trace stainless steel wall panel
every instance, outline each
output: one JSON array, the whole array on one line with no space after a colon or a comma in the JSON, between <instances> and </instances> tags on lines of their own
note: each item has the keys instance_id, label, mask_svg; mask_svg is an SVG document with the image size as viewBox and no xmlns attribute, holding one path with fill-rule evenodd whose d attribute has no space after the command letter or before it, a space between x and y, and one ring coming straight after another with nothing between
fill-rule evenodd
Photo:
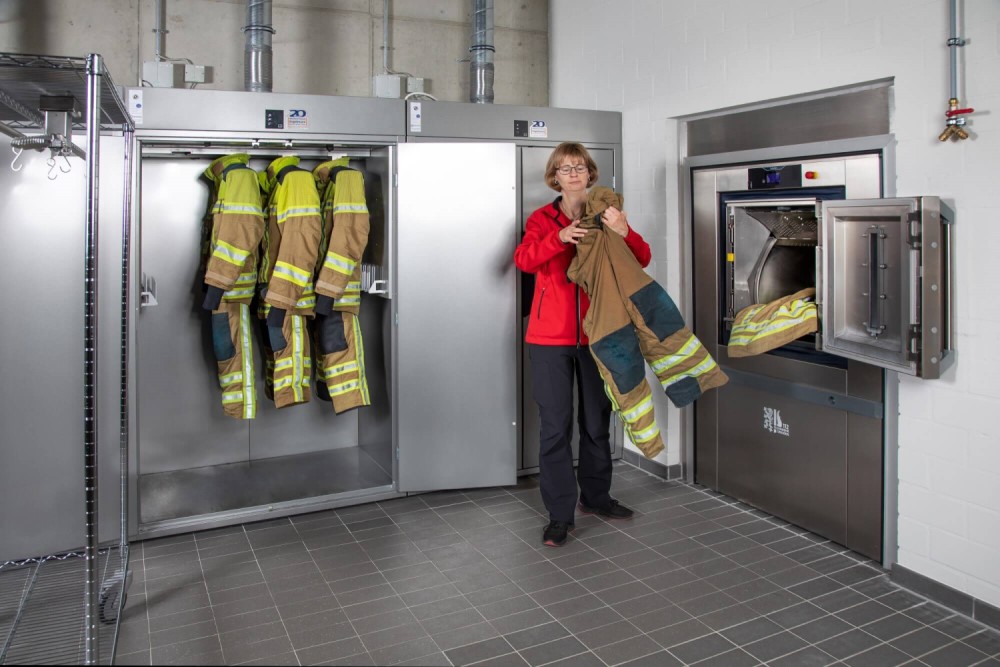
<instances>
[{"instance_id":1,"label":"stainless steel wall panel","mask_svg":"<svg viewBox=\"0 0 1000 667\"><path fill-rule=\"evenodd\" d=\"M414 129L412 117L408 123L409 137L513 141L524 144L551 144L566 141L576 141L588 144L620 144L622 140L621 113L614 112L508 105L474 105L452 102L420 101L420 130ZM515 133L515 121L524 121L523 132ZM532 121L543 121L544 127L532 127Z\"/></svg>"},{"instance_id":2,"label":"stainless steel wall panel","mask_svg":"<svg viewBox=\"0 0 1000 667\"><path fill-rule=\"evenodd\" d=\"M443 144L407 143L399 146L397 247L396 344L393 351L395 384L393 405L396 415L399 491L409 491L514 484L516 477L516 379L517 351L516 278L512 257L517 238L516 205L516 147L511 143L483 144ZM468 194L451 202L442 191Z\"/></svg>"},{"instance_id":3,"label":"stainless steel wall panel","mask_svg":"<svg viewBox=\"0 0 1000 667\"><path fill-rule=\"evenodd\" d=\"M137 131L145 133L150 130L173 130L189 134L194 127L200 132L225 132L254 137L275 137L286 139L309 135L355 135L359 141L364 136L401 136L405 134L403 101L383 98L326 96L276 93L251 93L240 91L176 89L142 87L126 89L126 101L135 120ZM282 128L267 122L269 110L273 119L281 118ZM134 109L136 95L141 96L141 114Z\"/></svg>"},{"instance_id":4,"label":"stainless steel wall panel","mask_svg":"<svg viewBox=\"0 0 1000 667\"><path fill-rule=\"evenodd\" d=\"M86 164L76 157L70 157L71 172L63 173L56 165L54 181L49 179L48 153L24 152L20 159L21 171L0 170L0 219L5 241L0 248L0 280L6 286L0 304L7 320L0 355L0 560L11 560L74 550L85 545L84 515L83 276ZM116 540L119 533L119 381L123 138L108 136L101 140L98 258L99 285L98 304L98 477L100 541ZM0 145L10 155L9 141L4 138Z\"/></svg>"},{"instance_id":5,"label":"stainless steel wall panel","mask_svg":"<svg viewBox=\"0 0 1000 667\"><path fill-rule=\"evenodd\" d=\"M847 417L846 457L847 472L846 546L877 561L882 560L883 482L883 421L850 413Z\"/></svg>"},{"instance_id":6,"label":"stainless steel wall panel","mask_svg":"<svg viewBox=\"0 0 1000 667\"><path fill-rule=\"evenodd\" d=\"M142 308L139 313L137 363L139 438L138 462L140 475L242 461L249 457L249 424L223 416L208 314L202 308L202 277L199 271L202 225L210 194L208 182L200 177L209 161L180 159L146 159L141 161L141 256L136 269L155 279L158 305ZM258 399L263 406L263 393L258 391Z\"/></svg>"}]
</instances>

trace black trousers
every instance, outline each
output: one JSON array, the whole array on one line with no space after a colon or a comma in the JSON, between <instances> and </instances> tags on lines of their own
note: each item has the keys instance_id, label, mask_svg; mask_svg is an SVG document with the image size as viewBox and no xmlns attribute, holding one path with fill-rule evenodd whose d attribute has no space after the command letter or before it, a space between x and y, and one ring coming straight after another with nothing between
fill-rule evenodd
<instances>
[{"instance_id":1,"label":"black trousers","mask_svg":"<svg viewBox=\"0 0 1000 667\"><path fill-rule=\"evenodd\" d=\"M533 394L540 412L540 492L551 519L573 524L577 499L589 506L603 507L609 503L612 472L610 441L611 404L604 390L603 381L587 346L550 346L527 344L533 377ZM578 468L574 476L572 446L573 400L574 380L576 387L579 408L577 418L580 436Z\"/></svg>"}]
</instances>

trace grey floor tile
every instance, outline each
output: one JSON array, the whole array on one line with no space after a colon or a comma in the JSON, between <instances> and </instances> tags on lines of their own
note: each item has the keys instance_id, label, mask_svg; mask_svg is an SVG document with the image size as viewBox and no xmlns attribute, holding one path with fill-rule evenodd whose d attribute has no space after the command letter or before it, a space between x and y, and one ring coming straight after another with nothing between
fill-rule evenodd
<instances>
[{"instance_id":1,"label":"grey floor tile","mask_svg":"<svg viewBox=\"0 0 1000 667\"><path fill-rule=\"evenodd\" d=\"M824 651L841 660L870 649L880 643L878 639L858 629L854 629L818 643L817 647Z\"/></svg>"},{"instance_id":2,"label":"grey floor tile","mask_svg":"<svg viewBox=\"0 0 1000 667\"><path fill-rule=\"evenodd\" d=\"M594 649L593 653L599 657L604 663L610 667L631 661L661 651L661 646L644 634Z\"/></svg>"},{"instance_id":3,"label":"grey floor tile","mask_svg":"<svg viewBox=\"0 0 1000 667\"><path fill-rule=\"evenodd\" d=\"M614 495L639 512L631 522L614 524L593 516L579 516L573 539L562 549L547 549L538 544L545 513L535 476L521 478L515 487L436 493L137 543L132 552L136 580L119 641L119 664L138 663L421 665L480 664L559 667L657 666L826 665L839 661L848 667L913 663L922 666L982 664L999 667L1000 634L895 585L876 564L829 541L703 487L663 480L620 462L615 464Z\"/></svg>"},{"instance_id":4,"label":"grey floor tile","mask_svg":"<svg viewBox=\"0 0 1000 667\"><path fill-rule=\"evenodd\" d=\"M513 649L507 641L501 637L497 637L443 651L453 665L468 665L494 658L513 652Z\"/></svg>"},{"instance_id":5,"label":"grey floor tile","mask_svg":"<svg viewBox=\"0 0 1000 667\"><path fill-rule=\"evenodd\" d=\"M836 661L833 657L814 646L807 647L786 655L771 662L767 665L777 667L823 667L832 664Z\"/></svg>"},{"instance_id":6,"label":"grey floor tile","mask_svg":"<svg viewBox=\"0 0 1000 667\"><path fill-rule=\"evenodd\" d=\"M960 641L957 641L924 655L919 658L922 662L933 667L958 667L976 664L990 657L983 653Z\"/></svg>"},{"instance_id":7,"label":"grey floor tile","mask_svg":"<svg viewBox=\"0 0 1000 667\"><path fill-rule=\"evenodd\" d=\"M763 662L767 662L796 651L806 646L808 642L787 631L741 646L744 650Z\"/></svg>"},{"instance_id":8,"label":"grey floor tile","mask_svg":"<svg viewBox=\"0 0 1000 667\"><path fill-rule=\"evenodd\" d=\"M850 667L893 667L897 665L902 665L911 661L911 657L886 644L882 644L873 648L844 660L845 664L850 665Z\"/></svg>"},{"instance_id":9,"label":"grey floor tile","mask_svg":"<svg viewBox=\"0 0 1000 667\"><path fill-rule=\"evenodd\" d=\"M680 644L675 645L669 648L669 652L685 664L692 664L730 651L735 648L734 644L719 634L711 634Z\"/></svg>"},{"instance_id":10,"label":"grey floor tile","mask_svg":"<svg viewBox=\"0 0 1000 667\"><path fill-rule=\"evenodd\" d=\"M695 619L691 619L648 633L649 636L661 646L668 649L672 647L712 633L712 629Z\"/></svg>"},{"instance_id":11,"label":"grey floor tile","mask_svg":"<svg viewBox=\"0 0 1000 667\"><path fill-rule=\"evenodd\" d=\"M772 635L782 632L783 628L769 619L761 617L720 631L720 634L735 644L740 645L748 644Z\"/></svg>"},{"instance_id":12,"label":"grey floor tile","mask_svg":"<svg viewBox=\"0 0 1000 667\"><path fill-rule=\"evenodd\" d=\"M570 635L569 631L555 620L544 624L505 634L504 637L515 650L522 650L536 645L553 641Z\"/></svg>"},{"instance_id":13,"label":"grey floor tile","mask_svg":"<svg viewBox=\"0 0 1000 667\"><path fill-rule=\"evenodd\" d=\"M752 667L760 664L758 660L741 649L734 649L695 663L696 667Z\"/></svg>"},{"instance_id":14,"label":"grey floor tile","mask_svg":"<svg viewBox=\"0 0 1000 667\"><path fill-rule=\"evenodd\" d=\"M466 645L484 642L499 637L499 632L487 621L480 622L457 629L431 635L439 647L447 653L452 650Z\"/></svg>"}]
</instances>

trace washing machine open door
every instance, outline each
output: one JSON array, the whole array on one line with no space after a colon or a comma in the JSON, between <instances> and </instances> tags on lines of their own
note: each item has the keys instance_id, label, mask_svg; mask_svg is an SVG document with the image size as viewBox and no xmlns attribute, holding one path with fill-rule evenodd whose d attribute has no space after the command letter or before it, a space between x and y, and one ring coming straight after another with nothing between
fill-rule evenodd
<instances>
[{"instance_id":1,"label":"washing machine open door","mask_svg":"<svg viewBox=\"0 0 1000 667\"><path fill-rule=\"evenodd\" d=\"M819 233L816 263L818 304L821 320L817 348L829 353L927 379L937 378L955 360L951 347L951 225L955 215L938 197L915 197L907 198L824 201L816 204Z\"/></svg>"}]
</instances>

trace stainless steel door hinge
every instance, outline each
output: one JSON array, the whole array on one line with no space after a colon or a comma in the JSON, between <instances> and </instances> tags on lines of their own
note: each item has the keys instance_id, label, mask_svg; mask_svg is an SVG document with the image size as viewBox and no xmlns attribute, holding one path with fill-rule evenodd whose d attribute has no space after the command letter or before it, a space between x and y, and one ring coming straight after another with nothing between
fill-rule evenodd
<instances>
[{"instance_id":1,"label":"stainless steel door hinge","mask_svg":"<svg viewBox=\"0 0 1000 667\"><path fill-rule=\"evenodd\" d=\"M922 333L920 325L910 325L907 334L908 343L907 346L907 356L909 360L919 360L920 356L920 349L922 341Z\"/></svg>"}]
</instances>

